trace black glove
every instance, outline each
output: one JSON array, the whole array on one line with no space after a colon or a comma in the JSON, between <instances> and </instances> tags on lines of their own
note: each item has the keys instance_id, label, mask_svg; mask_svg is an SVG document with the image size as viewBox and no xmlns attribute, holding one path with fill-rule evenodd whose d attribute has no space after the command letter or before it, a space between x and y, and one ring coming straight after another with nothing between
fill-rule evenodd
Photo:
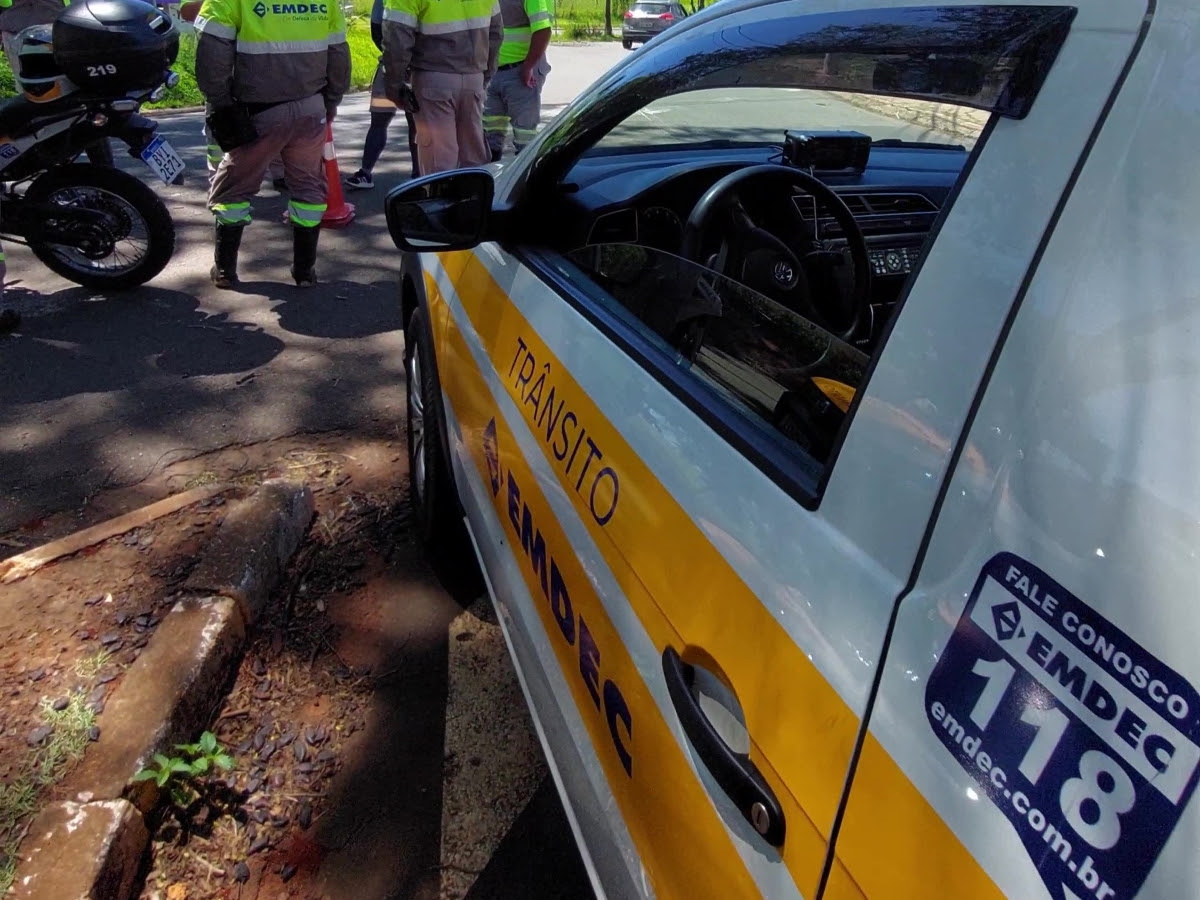
<instances>
[{"instance_id":1,"label":"black glove","mask_svg":"<svg viewBox=\"0 0 1200 900\"><path fill-rule=\"evenodd\" d=\"M222 151L228 152L252 142L257 138L258 134L249 111L243 104L234 103L230 105L215 108L206 116L206 123L210 134Z\"/></svg>"},{"instance_id":2,"label":"black glove","mask_svg":"<svg viewBox=\"0 0 1200 900\"><path fill-rule=\"evenodd\" d=\"M382 24L373 22L370 25L371 37L373 42L377 48L381 51L383 50L383 41Z\"/></svg>"},{"instance_id":3,"label":"black glove","mask_svg":"<svg viewBox=\"0 0 1200 900\"><path fill-rule=\"evenodd\" d=\"M414 114L420 112L420 105L418 101L417 96L411 85L405 84L401 87L400 98L400 105L407 113Z\"/></svg>"}]
</instances>

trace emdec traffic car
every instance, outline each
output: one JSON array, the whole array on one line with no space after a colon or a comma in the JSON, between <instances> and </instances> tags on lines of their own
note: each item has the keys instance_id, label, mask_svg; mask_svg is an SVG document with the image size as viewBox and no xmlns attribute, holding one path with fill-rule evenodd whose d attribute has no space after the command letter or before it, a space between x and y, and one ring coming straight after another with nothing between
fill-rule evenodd
<instances>
[{"instance_id":1,"label":"emdec traffic car","mask_svg":"<svg viewBox=\"0 0 1200 900\"><path fill-rule=\"evenodd\" d=\"M1200 897L1200 807L1197 803L1200 549L1200 226L1200 10L1193 0L1090 0L1079 5L728 0L691 18L598 80L497 177L482 169L439 174L399 187L387 201L391 231L401 248L414 498L432 549L477 554L596 891L609 897L1141 900Z\"/></svg>"}]
</instances>

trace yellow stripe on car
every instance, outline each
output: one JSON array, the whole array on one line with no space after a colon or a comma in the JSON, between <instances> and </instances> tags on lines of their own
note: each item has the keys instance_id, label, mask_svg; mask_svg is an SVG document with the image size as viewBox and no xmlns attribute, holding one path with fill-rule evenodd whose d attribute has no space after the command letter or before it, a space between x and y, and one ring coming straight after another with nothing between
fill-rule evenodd
<instances>
[{"instance_id":1,"label":"yellow stripe on car","mask_svg":"<svg viewBox=\"0 0 1200 900\"><path fill-rule=\"evenodd\" d=\"M680 506L568 372L473 253L444 253L437 256L508 394L521 412L564 491L603 555L627 602L660 652L672 645L690 662L702 662L736 692L751 739L750 755L782 803L789 827L781 858L803 896L814 896L860 721L723 556L748 552L715 522L696 523ZM984 900L1001 897L994 883L878 742L867 735L825 896L837 899L926 897L931 883L945 888L944 895ZM643 827L658 816L639 789L622 791L624 772L609 759L604 762L627 823L659 893L691 882L696 849L718 854L703 867L705 877L678 897L739 897L757 894L727 835L711 832L722 827L702 787L673 752L670 759L655 757L655 765L674 773L674 807L694 811L692 827L704 827L705 838L694 837L691 849ZM594 592L581 594L597 624L593 631L618 649L609 652L647 729L656 729L639 746L677 747ZM460 422L479 431L496 408L444 304L434 326L445 336L446 366L456 381L473 381L472 398L451 397ZM538 520L556 528L554 545L568 546L500 415L496 425L509 447L506 465L522 477L522 497L537 505ZM570 677L574 697L585 717L593 699ZM598 750L610 740L599 721L587 720ZM721 887L712 879L735 872L744 887ZM834 401L851 401L832 383L821 386ZM577 663L564 652L559 661L568 677ZM477 438L468 437L477 467L483 466ZM548 631L557 626L547 607L539 610ZM541 589L529 568L522 568L532 593ZM425 275L430 297L439 296L431 275ZM703 648L720 648L721 659L712 659ZM937 877L930 878L929 859L937 859Z\"/></svg>"},{"instance_id":2,"label":"yellow stripe on car","mask_svg":"<svg viewBox=\"0 0 1200 900\"><path fill-rule=\"evenodd\" d=\"M813 896L826 852L826 836L836 812L859 721L698 526L676 502L545 345L474 254L441 254L441 261L508 392L523 413L559 482L599 547L630 604L660 652L670 645L694 660L696 648L722 647L717 674L737 693L751 738L751 757L774 788L787 818L788 835L781 854L798 888L805 896ZM738 552L739 547L713 523L705 523L716 539L729 542L726 552ZM531 402L541 373L548 373L536 405ZM612 480L596 477L606 469L613 471ZM620 485L613 501L612 484Z\"/></svg>"},{"instance_id":3,"label":"yellow stripe on car","mask_svg":"<svg viewBox=\"0 0 1200 900\"><path fill-rule=\"evenodd\" d=\"M484 452L484 436L490 422L495 421L495 443L503 476L494 505L543 625L625 821L660 898L747 897L756 895L755 885L731 843L712 804L660 715L639 673L563 533L503 417L496 413L492 396L431 275L426 273L426 290L441 355L438 367L455 375L443 380L476 470L487 485L491 478ZM565 639L566 606L560 594L554 606L541 579L556 577L568 586L572 642ZM513 524L513 516L548 547L537 568L522 545L521 526ZM628 719L613 707L621 702L628 709ZM705 865L697 865L697 853L702 851ZM581 677L581 670L594 671L594 677ZM546 573L553 564L555 576Z\"/></svg>"}]
</instances>

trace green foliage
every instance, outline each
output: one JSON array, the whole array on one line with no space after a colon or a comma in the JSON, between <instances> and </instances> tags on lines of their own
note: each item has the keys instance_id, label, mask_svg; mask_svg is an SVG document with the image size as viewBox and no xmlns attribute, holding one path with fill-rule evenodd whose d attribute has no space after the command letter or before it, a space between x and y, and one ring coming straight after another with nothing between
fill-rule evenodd
<instances>
[{"instance_id":1,"label":"green foliage","mask_svg":"<svg viewBox=\"0 0 1200 900\"><path fill-rule=\"evenodd\" d=\"M364 20L360 23L348 25L347 36L351 57L352 70L351 79L351 90L359 90L368 88L372 81L381 54L371 39L368 20Z\"/></svg>"},{"instance_id":2,"label":"green foliage","mask_svg":"<svg viewBox=\"0 0 1200 900\"><path fill-rule=\"evenodd\" d=\"M169 90L164 98L156 103L146 105L146 109L172 109L193 107L203 105L204 99L197 85L195 75L195 61L197 37L195 33L181 35L179 53L176 61L172 68L180 77L179 83L173 88Z\"/></svg>"},{"instance_id":3,"label":"green foliage","mask_svg":"<svg viewBox=\"0 0 1200 900\"><path fill-rule=\"evenodd\" d=\"M351 90L368 88L373 78L379 54L370 38L369 23L370 0L354 0L356 15L360 6L366 11L348 22L347 38L351 53L352 67ZM159 102L145 105L147 110L181 109L202 106L205 100L197 85L195 76L196 34L181 34L179 54L173 69L180 77L179 83ZM0 53L0 98L16 96L17 92L14 79L5 57Z\"/></svg>"},{"instance_id":4,"label":"green foliage","mask_svg":"<svg viewBox=\"0 0 1200 900\"><path fill-rule=\"evenodd\" d=\"M155 754L152 759L153 765L138 772L134 777L134 782L154 781L160 789L165 789L175 805L182 808L188 806L199 793L199 782L217 769L227 771L233 768L234 760L221 747L213 733L206 730L197 743L176 745L179 756L169 757L161 753Z\"/></svg>"},{"instance_id":5,"label":"green foliage","mask_svg":"<svg viewBox=\"0 0 1200 900\"><path fill-rule=\"evenodd\" d=\"M605 35L605 0L551 0L551 11L557 34L571 41L619 40L623 15L636 0L612 0L611 7L612 36ZM691 14L702 9L714 0L682 0L684 8Z\"/></svg>"}]
</instances>

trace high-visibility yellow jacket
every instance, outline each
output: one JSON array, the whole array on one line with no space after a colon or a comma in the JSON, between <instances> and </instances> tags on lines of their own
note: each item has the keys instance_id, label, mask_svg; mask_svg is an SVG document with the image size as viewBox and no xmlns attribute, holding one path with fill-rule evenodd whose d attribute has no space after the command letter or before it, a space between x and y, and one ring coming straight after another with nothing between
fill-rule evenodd
<instances>
[{"instance_id":1,"label":"high-visibility yellow jacket","mask_svg":"<svg viewBox=\"0 0 1200 900\"><path fill-rule=\"evenodd\" d=\"M501 11L504 25L504 36L498 58L498 65L507 65L524 62L528 53L533 32L551 28L551 15L548 0L500 0Z\"/></svg>"},{"instance_id":2,"label":"high-visibility yellow jacket","mask_svg":"<svg viewBox=\"0 0 1200 900\"><path fill-rule=\"evenodd\" d=\"M252 104L286 102L323 94L327 108L339 104L350 82L350 56L345 34L345 21L339 0L313 0L309 2L281 2L277 0L205 0L195 23L200 36L197 48L196 75L198 86L212 106L222 106L234 101Z\"/></svg>"},{"instance_id":3,"label":"high-visibility yellow jacket","mask_svg":"<svg viewBox=\"0 0 1200 900\"><path fill-rule=\"evenodd\" d=\"M385 0L383 29L385 78L389 99L398 100L408 69L457 74L483 73L489 79L494 72L503 35L503 22L497 0Z\"/></svg>"}]
</instances>

